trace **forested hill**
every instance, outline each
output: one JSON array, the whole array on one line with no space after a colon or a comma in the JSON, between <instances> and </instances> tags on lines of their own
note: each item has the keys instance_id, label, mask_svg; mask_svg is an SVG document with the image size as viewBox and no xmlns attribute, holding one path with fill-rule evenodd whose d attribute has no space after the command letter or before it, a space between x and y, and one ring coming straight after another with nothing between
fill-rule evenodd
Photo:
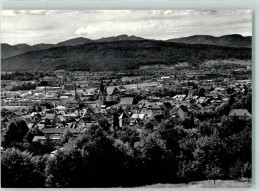
<instances>
[{"instance_id":1,"label":"forested hill","mask_svg":"<svg viewBox=\"0 0 260 191\"><path fill-rule=\"evenodd\" d=\"M196 35L182 38L172 39L167 40L168 42L172 42L190 44L203 44L220 46L235 47L242 47L251 48L252 46L252 38L251 36L247 36L245 37L241 35L237 34L232 34L234 35L226 35L218 37L207 35Z\"/></svg>"},{"instance_id":2,"label":"forested hill","mask_svg":"<svg viewBox=\"0 0 260 191\"><path fill-rule=\"evenodd\" d=\"M145 40L142 38L138 37L131 35L133 36L129 36L124 34L124 35L115 36L102 38L94 40L82 37L75 38L63 41L56 44L44 44L44 43L33 45L31 46L27 44L23 44L11 45L5 43L1 44L1 58L3 59L21 54L29 52L35 51L52 48L56 47L67 46L75 46L84 44L92 42L109 42L113 41L132 40Z\"/></svg>"},{"instance_id":3,"label":"forested hill","mask_svg":"<svg viewBox=\"0 0 260 191\"><path fill-rule=\"evenodd\" d=\"M97 42L91 42L86 44L74 46L68 46L56 47L22 54L8 58L2 60L2 71L36 71L43 70L47 71L59 69L74 70L116 70L135 69L142 65L163 64L170 65L174 65L180 62L187 62L191 65L196 65L208 60L217 59L235 59L246 60L251 59L251 48L235 48L209 45L181 44L171 42L148 40L134 40L132 41Z\"/></svg>"}]
</instances>

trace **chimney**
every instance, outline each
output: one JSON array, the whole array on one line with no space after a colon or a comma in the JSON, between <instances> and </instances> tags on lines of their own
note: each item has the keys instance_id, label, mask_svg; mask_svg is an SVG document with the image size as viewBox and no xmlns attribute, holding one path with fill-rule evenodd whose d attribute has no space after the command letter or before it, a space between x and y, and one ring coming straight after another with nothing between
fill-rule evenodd
<instances>
[{"instance_id":1,"label":"chimney","mask_svg":"<svg viewBox=\"0 0 260 191\"><path fill-rule=\"evenodd\" d=\"M76 83L74 83L75 91L75 101L77 98L77 90Z\"/></svg>"}]
</instances>

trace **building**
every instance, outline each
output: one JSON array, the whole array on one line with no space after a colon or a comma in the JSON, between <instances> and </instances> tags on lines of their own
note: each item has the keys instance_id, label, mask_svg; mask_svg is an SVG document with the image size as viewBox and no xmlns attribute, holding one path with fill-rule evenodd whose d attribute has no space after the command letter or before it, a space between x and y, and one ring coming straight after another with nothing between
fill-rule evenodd
<instances>
[{"instance_id":1,"label":"building","mask_svg":"<svg viewBox=\"0 0 260 191\"><path fill-rule=\"evenodd\" d=\"M130 123L131 118L129 114L127 114L129 113L125 111L120 115L119 120L119 126L122 127L125 125L129 125Z\"/></svg>"},{"instance_id":2,"label":"building","mask_svg":"<svg viewBox=\"0 0 260 191\"><path fill-rule=\"evenodd\" d=\"M76 84L72 83L67 83L65 84L64 85L64 90L69 90L67 91L75 90L76 86L75 88Z\"/></svg>"},{"instance_id":3,"label":"building","mask_svg":"<svg viewBox=\"0 0 260 191\"><path fill-rule=\"evenodd\" d=\"M187 107L186 107L182 105L181 105L178 110L177 112L181 120L182 119L183 120L189 116L189 113Z\"/></svg>"},{"instance_id":4,"label":"building","mask_svg":"<svg viewBox=\"0 0 260 191\"><path fill-rule=\"evenodd\" d=\"M57 80L55 77L47 76L45 76L45 77L41 79L41 83L42 82L46 83L46 85L53 86L56 84Z\"/></svg>"},{"instance_id":5,"label":"building","mask_svg":"<svg viewBox=\"0 0 260 191\"><path fill-rule=\"evenodd\" d=\"M119 105L119 107L122 107L124 109L132 110L134 105L134 97L125 97L121 99Z\"/></svg>"},{"instance_id":6,"label":"building","mask_svg":"<svg viewBox=\"0 0 260 191\"><path fill-rule=\"evenodd\" d=\"M107 90L103 83L103 82L102 80L100 85L99 92L99 96L98 94L99 100L99 108L101 108L102 104L103 106L106 100L106 98L108 94L107 95Z\"/></svg>"},{"instance_id":7,"label":"building","mask_svg":"<svg viewBox=\"0 0 260 191\"><path fill-rule=\"evenodd\" d=\"M230 117L234 117L245 118L251 117L251 114L249 113L247 109L235 109L231 110L228 116Z\"/></svg>"}]
</instances>

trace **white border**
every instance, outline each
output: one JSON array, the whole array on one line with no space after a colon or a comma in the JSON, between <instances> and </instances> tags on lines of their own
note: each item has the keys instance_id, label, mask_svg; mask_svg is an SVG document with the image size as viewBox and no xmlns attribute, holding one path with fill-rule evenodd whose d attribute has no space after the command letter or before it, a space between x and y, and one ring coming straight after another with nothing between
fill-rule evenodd
<instances>
[{"instance_id":1,"label":"white border","mask_svg":"<svg viewBox=\"0 0 260 191\"><path fill-rule=\"evenodd\" d=\"M256 54L260 52L260 42L259 38L260 34L260 0L73 0L4 0L0 0L0 9L3 10L42 10L72 10L97 9L101 10L103 9L107 10L109 9L113 10L118 9L126 10L134 9L138 10L159 9L187 10L188 9L194 10L233 9L249 9L253 11L253 27L252 31L253 47L252 45L253 54L252 58L253 62L253 82L252 86L253 90L253 132L252 136L253 144L253 169L252 188L243 188L239 190L253 190L255 191L260 190L260 167L259 163L260 159L260 139L256 139L260 136L260 132L259 128L260 124L260 119L256 117L260 112L260 87L257 85L260 80L260 70L260 55ZM120 189L122 188L114 189L89 189L65 189L68 190L138 190L152 190L150 189L142 188ZM238 190L238 188L212 188L209 190ZM156 188L156 190L192 190L183 188L179 189L171 188L166 188L160 189ZM1 188L1 190L19 190L17 189L5 189ZM191 189L194 190L208 190L208 188L204 189ZM50 190L48 189L36 189L39 190ZM19 189L24 191L29 189ZM54 190L60 190L59 188Z\"/></svg>"}]
</instances>

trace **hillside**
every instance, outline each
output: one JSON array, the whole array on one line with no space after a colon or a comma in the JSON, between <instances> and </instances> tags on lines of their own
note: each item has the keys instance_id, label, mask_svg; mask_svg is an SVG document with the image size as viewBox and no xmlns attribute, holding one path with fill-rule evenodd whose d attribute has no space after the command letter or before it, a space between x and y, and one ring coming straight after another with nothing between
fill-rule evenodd
<instances>
[{"instance_id":1,"label":"hillside","mask_svg":"<svg viewBox=\"0 0 260 191\"><path fill-rule=\"evenodd\" d=\"M80 38L76 38L64 41L56 44L55 47L68 46L74 46L88 43L92 41L91 39L84 38L82 37L78 37Z\"/></svg>"},{"instance_id":2,"label":"hillside","mask_svg":"<svg viewBox=\"0 0 260 191\"><path fill-rule=\"evenodd\" d=\"M69 46L75 46L95 42L110 42L130 40L130 41L137 40L148 40L143 38L135 36L130 36L123 34L125 35L114 36L110 37L106 37L94 40L82 37L71 39L55 44L38 44L31 46L27 44L10 45L5 43L1 44L1 53L2 59L18 55L23 53L35 51L52 48L56 47ZM252 37L244 37L240 35L228 35L220 37L209 36L205 35L196 35L198 36L193 36L182 38L166 40L166 42L171 42L191 44L202 44L222 46L233 47L242 47L251 48Z\"/></svg>"},{"instance_id":3,"label":"hillside","mask_svg":"<svg viewBox=\"0 0 260 191\"><path fill-rule=\"evenodd\" d=\"M5 43L1 44L1 58L3 59L21 54L28 52L36 51L46 49L57 47L68 46L75 46L84 44L92 42L109 42L127 40L143 40L143 38L138 37L134 36L120 35L118 36L114 37L108 37L95 40L93 40L86 38L82 37L71 39L57 43L58 44L38 44L31 46L27 44L10 45Z\"/></svg>"},{"instance_id":4,"label":"hillside","mask_svg":"<svg viewBox=\"0 0 260 191\"><path fill-rule=\"evenodd\" d=\"M146 40L143 38L137 37L133 35L132 36L124 35L120 35L115 37L109 37L103 38L96 40L92 40L95 42L111 42L116 41L131 40Z\"/></svg>"},{"instance_id":5,"label":"hillside","mask_svg":"<svg viewBox=\"0 0 260 191\"><path fill-rule=\"evenodd\" d=\"M4 43L2 44L1 45L1 58L3 59L14 56L28 52L36 51L46 49L51 48L55 45L51 44L38 44L31 46L27 44L23 44L13 45L14 46Z\"/></svg>"},{"instance_id":6,"label":"hillside","mask_svg":"<svg viewBox=\"0 0 260 191\"><path fill-rule=\"evenodd\" d=\"M170 65L174 65L180 62L187 62L191 65L198 65L207 60L220 59L230 59L232 58L240 60L251 60L251 48L235 48L215 46L205 45L194 45L173 43L171 42L147 40L138 40L136 41L125 41L103 42L93 42L81 45L73 46L56 47L48 49L21 54L10 58L2 59L2 71L27 71L50 70L62 69L71 70L119 70L136 69L142 65L163 64Z\"/></svg>"},{"instance_id":7,"label":"hillside","mask_svg":"<svg viewBox=\"0 0 260 191\"><path fill-rule=\"evenodd\" d=\"M188 44L203 44L220 46L235 47L242 47L251 48L252 44L252 37L245 37L241 35L235 34L233 35L228 35L217 37L206 35L197 35L188 37L173 39L167 40L167 42L185 43Z\"/></svg>"}]
</instances>

